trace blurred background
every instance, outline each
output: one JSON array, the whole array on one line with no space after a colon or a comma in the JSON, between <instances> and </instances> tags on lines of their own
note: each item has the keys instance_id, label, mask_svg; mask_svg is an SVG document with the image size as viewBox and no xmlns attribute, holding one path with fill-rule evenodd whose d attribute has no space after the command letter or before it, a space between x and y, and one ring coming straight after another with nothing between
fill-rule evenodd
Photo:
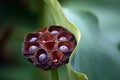
<instances>
[{"instance_id":1,"label":"blurred background","mask_svg":"<svg viewBox=\"0 0 120 80\"><path fill-rule=\"evenodd\" d=\"M0 0L0 45L0 66L0 80L51 80L51 76L50 71L44 71L36 67L32 64L26 60L24 58L21 53L21 49L22 43L26 34L27 34L43 27L48 26L49 22L49 16L45 16L50 14L46 13L46 10L49 10L47 9L45 9L45 2L44 4L43 0ZM65 73L66 71L66 70L64 66L63 65L62 71L63 69ZM45 18L47 19L44 19Z\"/></svg>"},{"instance_id":2,"label":"blurred background","mask_svg":"<svg viewBox=\"0 0 120 80\"><path fill-rule=\"evenodd\" d=\"M24 37L27 33L32 32L43 27L53 24L53 20L51 16L50 12L43 0L0 0L0 80L51 80L51 76L50 71L44 71L34 66L29 62L25 60L21 53L21 46L24 39ZM88 49L89 53L95 53L97 52L102 53L102 50L105 55L104 59L100 57L99 56L99 54L95 56L99 57L103 61L100 63L104 63L101 69L92 70L92 67L97 65L94 59L90 60L92 61L92 65L90 68L89 65L91 63L88 63L91 58L91 55L93 58L93 55L84 54L84 56L90 57L88 58L81 58L80 63L82 65L75 65L78 66L84 65L86 67L79 69L78 68L73 66L74 69L86 73L90 79L91 80L118 80L120 79L119 75L120 75L120 45L120 0L59 0L59 1L62 6L63 10L65 14L72 22L78 26L83 23L81 22L79 22L78 18L84 19L83 22L84 24L87 20L87 22L94 20L91 18L95 16L96 22L92 23L88 23L94 24L94 23L99 25L99 30L102 35L104 35L105 36L101 38L106 42L99 41L94 43L95 46L91 45L87 46L89 44L82 45L81 43L80 49L81 53L83 53ZM94 31L97 32L97 30L92 30L95 28L91 27L92 28L86 27L80 27L81 32L83 36L87 34L88 32L87 38L83 38L82 42L83 41L88 40L84 43L91 43L91 36L93 40L98 40L94 38L101 37L100 35L95 35ZM67 78L68 76L67 71L65 66L61 66L59 70L60 78L62 80L68 80ZM102 68L106 67L105 70L110 63L110 67L111 66L107 71L106 75L102 76L102 73L104 73L104 71L99 73L102 69ZM101 48L100 44L102 43L106 43L109 42L107 46L107 44L101 47L104 49L99 49L100 48ZM100 47L95 48L98 44ZM108 76L112 76L113 77L109 78L108 77ZM109 69L113 69L113 73L111 70ZM97 75L91 75L92 73ZM111 73L107 75L110 71ZM87 12L90 11L91 13ZM103 77L103 79L100 78ZM109 53L111 54L106 54ZM112 56L107 56L110 55Z\"/></svg>"}]
</instances>

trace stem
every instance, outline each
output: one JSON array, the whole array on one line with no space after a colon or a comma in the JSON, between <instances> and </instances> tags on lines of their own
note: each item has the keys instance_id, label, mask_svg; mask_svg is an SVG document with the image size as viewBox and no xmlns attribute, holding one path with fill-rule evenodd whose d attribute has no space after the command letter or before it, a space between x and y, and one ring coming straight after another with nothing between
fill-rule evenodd
<instances>
[{"instance_id":1,"label":"stem","mask_svg":"<svg viewBox=\"0 0 120 80\"><path fill-rule=\"evenodd\" d=\"M67 79L72 80L73 80L71 72L69 67L69 63L65 65L67 66L66 67L68 72L68 76L69 78Z\"/></svg>"},{"instance_id":2,"label":"stem","mask_svg":"<svg viewBox=\"0 0 120 80\"><path fill-rule=\"evenodd\" d=\"M53 80L59 80L59 78L57 68L53 69L51 69L51 72Z\"/></svg>"}]
</instances>

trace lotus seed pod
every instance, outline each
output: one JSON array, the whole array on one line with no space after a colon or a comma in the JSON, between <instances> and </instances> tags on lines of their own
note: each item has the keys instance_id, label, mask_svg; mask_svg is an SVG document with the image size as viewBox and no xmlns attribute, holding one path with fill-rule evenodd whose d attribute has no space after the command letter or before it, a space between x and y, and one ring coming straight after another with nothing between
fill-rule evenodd
<instances>
[{"instance_id":1,"label":"lotus seed pod","mask_svg":"<svg viewBox=\"0 0 120 80\"><path fill-rule=\"evenodd\" d=\"M64 64L68 63L69 59L70 56L75 47L76 43L76 39L75 39L74 35L71 35L73 34L61 26L51 25L53 26L50 26L40 30L38 30L32 33L29 33L25 38L24 43L23 41L22 52L23 54L26 59L38 67L45 70L49 70L53 68L57 68Z\"/></svg>"}]
</instances>

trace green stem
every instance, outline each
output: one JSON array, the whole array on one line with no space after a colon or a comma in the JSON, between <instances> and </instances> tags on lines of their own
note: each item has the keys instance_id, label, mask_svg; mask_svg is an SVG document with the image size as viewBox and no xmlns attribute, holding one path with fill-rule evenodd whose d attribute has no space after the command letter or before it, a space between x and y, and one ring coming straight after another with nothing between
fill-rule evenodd
<instances>
[{"instance_id":1,"label":"green stem","mask_svg":"<svg viewBox=\"0 0 120 80\"><path fill-rule=\"evenodd\" d=\"M59 80L59 78L57 68L53 69L51 69L51 72L53 80Z\"/></svg>"}]
</instances>

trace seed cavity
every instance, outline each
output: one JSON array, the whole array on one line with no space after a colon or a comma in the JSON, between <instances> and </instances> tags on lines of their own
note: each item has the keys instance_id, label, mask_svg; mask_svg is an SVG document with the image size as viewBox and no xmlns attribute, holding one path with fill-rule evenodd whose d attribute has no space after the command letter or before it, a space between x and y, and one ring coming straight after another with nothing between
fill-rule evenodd
<instances>
[{"instance_id":1,"label":"seed cavity","mask_svg":"<svg viewBox=\"0 0 120 80\"><path fill-rule=\"evenodd\" d=\"M55 63L55 64L60 62L63 56L63 53L60 51L53 51L51 54L52 62Z\"/></svg>"},{"instance_id":2,"label":"seed cavity","mask_svg":"<svg viewBox=\"0 0 120 80\"><path fill-rule=\"evenodd\" d=\"M39 37L39 33L29 33L26 37L25 42L35 42L38 38Z\"/></svg>"},{"instance_id":3,"label":"seed cavity","mask_svg":"<svg viewBox=\"0 0 120 80\"><path fill-rule=\"evenodd\" d=\"M50 50L54 49L56 43L54 42L48 42L43 45L48 49L46 50L52 51Z\"/></svg>"},{"instance_id":4,"label":"seed cavity","mask_svg":"<svg viewBox=\"0 0 120 80\"><path fill-rule=\"evenodd\" d=\"M41 43L44 43L48 41L54 40L54 35L48 33L44 33L46 34L43 34L41 38L39 39Z\"/></svg>"},{"instance_id":5,"label":"seed cavity","mask_svg":"<svg viewBox=\"0 0 120 80\"><path fill-rule=\"evenodd\" d=\"M57 35L59 32L56 30L51 31L52 34Z\"/></svg>"},{"instance_id":6,"label":"seed cavity","mask_svg":"<svg viewBox=\"0 0 120 80\"><path fill-rule=\"evenodd\" d=\"M38 39L35 37L34 37L30 39L30 42L34 42Z\"/></svg>"},{"instance_id":7,"label":"seed cavity","mask_svg":"<svg viewBox=\"0 0 120 80\"><path fill-rule=\"evenodd\" d=\"M49 56L45 50L41 48L39 48L36 53L35 55L37 60L40 64L43 64L47 62L45 61L47 61L49 57L47 56Z\"/></svg>"},{"instance_id":8,"label":"seed cavity","mask_svg":"<svg viewBox=\"0 0 120 80\"><path fill-rule=\"evenodd\" d=\"M69 48L67 46L63 45L59 47L59 50L63 52L69 52Z\"/></svg>"},{"instance_id":9,"label":"seed cavity","mask_svg":"<svg viewBox=\"0 0 120 80\"><path fill-rule=\"evenodd\" d=\"M60 37L59 40L62 41L67 41L67 38L65 37Z\"/></svg>"},{"instance_id":10,"label":"seed cavity","mask_svg":"<svg viewBox=\"0 0 120 80\"><path fill-rule=\"evenodd\" d=\"M72 39L72 34L70 32L64 31L65 32L61 32L57 37L59 40L64 41L68 41Z\"/></svg>"},{"instance_id":11,"label":"seed cavity","mask_svg":"<svg viewBox=\"0 0 120 80\"><path fill-rule=\"evenodd\" d=\"M35 51L38 47L36 46L31 46L29 49L29 53L34 53Z\"/></svg>"},{"instance_id":12,"label":"seed cavity","mask_svg":"<svg viewBox=\"0 0 120 80\"><path fill-rule=\"evenodd\" d=\"M40 62L44 62L47 58L47 55L44 53L43 53L39 55L39 60Z\"/></svg>"}]
</instances>

